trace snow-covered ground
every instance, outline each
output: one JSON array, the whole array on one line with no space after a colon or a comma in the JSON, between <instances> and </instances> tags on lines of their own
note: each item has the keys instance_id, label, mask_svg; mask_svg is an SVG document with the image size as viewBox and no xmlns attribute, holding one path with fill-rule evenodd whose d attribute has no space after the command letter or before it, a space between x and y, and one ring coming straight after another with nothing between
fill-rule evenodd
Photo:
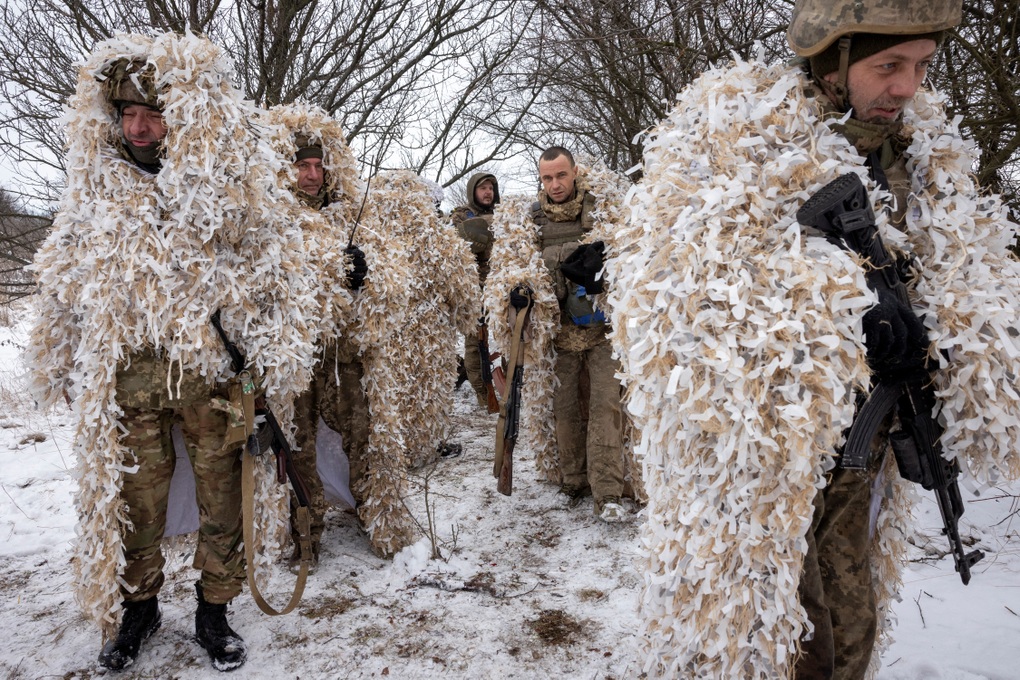
<instances>
[{"instance_id":1,"label":"snow-covered ground","mask_svg":"<svg viewBox=\"0 0 1020 680\"><path fill-rule=\"evenodd\" d=\"M246 592L231 605L230 622L248 643L249 659L239 676L250 678L637 678L642 670L634 642L641 577L635 560L640 514L625 524L609 526L594 519L590 499L575 509L566 508L554 487L537 481L525 448L518 450L513 497L496 494L490 466L495 417L479 413L466 384L457 394L454 416L464 455L415 472L418 492L412 501L423 524L425 478L443 559L431 559L428 538L388 561L375 558L351 515L336 507L328 516L321 566L311 578L297 612L276 619L262 615ZM102 674L95 661L100 645L98 630L81 618L71 595L69 557L74 525L70 414L64 410L36 412L22 385L20 351L27 339L27 323L0 328L0 634L0 678L89 678ZM899 624L879 677L885 680L1007 680L1020 675L1020 483L967 495L967 510L961 529L966 541L973 537L988 556L975 568L972 583L964 588L946 555L936 506L928 497L923 501L918 544L897 609ZM136 665L118 677L159 678L221 678L209 665L205 652L193 641L194 593L190 543L178 541L169 551L166 583L162 593L163 627L145 646ZM292 585L293 576L281 567L268 590L279 606Z\"/></svg>"}]
</instances>

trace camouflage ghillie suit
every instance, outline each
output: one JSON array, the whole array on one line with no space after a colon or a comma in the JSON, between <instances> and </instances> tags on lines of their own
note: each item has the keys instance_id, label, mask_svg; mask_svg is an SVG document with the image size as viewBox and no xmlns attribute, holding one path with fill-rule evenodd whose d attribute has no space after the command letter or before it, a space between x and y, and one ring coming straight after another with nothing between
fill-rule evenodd
<instances>
[{"instance_id":1,"label":"camouflage ghillie suit","mask_svg":"<svg viewBox=\"0 0 1020 680\"><path fill-rule=\"evenodd\" d=\"M891 603L898 591L914 490L897 474L885 426L872 440L871 471L837 470L838 448L856 413L857 396L872 387L863 322L877 301L866 280L867 265L797 221L797 208L831 181L850 172L861 178L876 209L878 228L890 252L917 256L910 305L925 318L929 360L940 364L932 379L943 401L938 414L945 453L979 481L1020 475L1020 459L1015 450L1020 410L1014 387L1019 347L1014 334L1020 268L1007 249L1018 228L1008 220L999 197L983 195L973 178L974 149L944 112L939 95L920 89L902 108L902 128L884 136L832 113L834 103L800 65L739 61L694 80L646 140L642 183L630 197L633 219L621 237L621 255L606 264L619 286L609 295L629 414L633 415L650 503L642 538L646 577L641 603L644 668L651 677L858 677L877 671L880 648L888 642ZM917 33L893 22L888 29L908 37ZM838 11L849 4L818 3L820 11ZM936 5L899 4L911 11Z\"/></svg>"},{"instance_id":2,"label":"camouflage ghillie suit","mask_svg":"<svg viewBox=\"0 0 1020 680\"><path fill-rule=\"evenodd\" d=\"M220 50L203 37L166 34L157 36L124 35L99 43L82 69L68 115L68 183L51 234L38 253L34 267L39 283L39 315L27 361L33 368L33 387L43 405L70 397L76 416L75 450L79 460L78 535L73 560L76 596L89 617L99 622L108 636L117 626L121 605L156 593L162 580L160 548L168 485L175 461L169 434L172 423L181 423L196 479L201 526L195 566L201 569L206 606L223 604L240 592L243 569L240 533L240 429L239 384L210 318L218 310L226 333L241 346L284 428L290 426L292 401L310 380L317 312L300 228L281 219L295 199L273 182L281 167L272 149L247 125L256 112L230 84L230 67ZM149 163L125 153L120 102L155 102L168 132ZM258 466L256 528L277 527L283 497L268 470ZM255 564L269 560L276 536L273 531L256 530Z\"/></svg>"},{"instance_id":3,"label":"camouflage ghillie suit","mask_svg":"<svg viewBox=\"0 0 1020 680\"><path fill-rule=\"evenodd\" d=\"M576 284L567 280L560 269L561 265L593 229L594 196L582 186L577 188L573 199L563 204L553 204L542 191L532 209L532 219L538 227L538 244L542 258L553 280L555 293L560 304L560 329L554 340L556 385L553 398L556 439L563 487L568 494L576 496L590 489L595 501L595 514L599 515L605 502L618 502L624 491L624 425L621 404L621 386L615 375L619 366L613 355L605 320L591 320L579 325L571 306L582 295ZM585 309L580 314L592 314L594 310Z\"/></svg>"},{"instance_id":4,"label":"camouflage ghillie suit","mask_svg":"<svg viewBox=\"0 0 1020 680\"><path fill-rule=\"evenodd\" d=\"M295 192L301 202L292 218L302 226L307 251L316 273L316 294L321 310L320 336L313 378L308 388L295 403L296 448L293 458L296 469L308 488L313 550L317 556L327 504L317 469L316 435L320 417L343 437L343 446L351 465L351 486L358 501L358 475L363 474L364 450L367 444L368 412L364 391L359 384L363 371L348 337L353 328L355 292L349 289L350 258L344 251L359 207L363 186L357 175L357 165L337 121L321 108L301 103L273 107L267 114L269 124L275 126L274 145L282 158L293 162L300 150L313 147L320 150L323 173L323 184L318 196L308 196L296 184L292 165L280 182ZM296 497L291 497L291 532L296 544L297 532Z\"/></svg>"},{"instance_id":5,"label":"camouflage ghillie suit","mask_svg":"<svg viewBox=\"0 0 1020 680\"><path fill-rule=\"evenodd\" d=\"M569 310L591 313L591 309L574 310L578 286L567 281L558 266L582 243L604 242L612 248L614 235L624 224L622 204L629 182L597 161L577 164L575 200L559 206L550 205L542 196L538 202L526 197L510 197L503 200L493 222L494 242L491 265L484 296L492 347L505 352L509 349L509 293L520 285L533 291L534 301L524 338L526 371L521 422L524 440L534 455L542 479L566 486L566 491L582 493L591 487L597 515L604 500L624 496L627 481L623 433L626 428L620 405L620 387L614 376L619 364L611 358L606 322L582 327L573 321ZM633 493L638 496L637 476L632 474ZM598 309L604 294L594 297ZM609 278L605 287L610 289L616 284Z\"/></svg>"}]
</instances>

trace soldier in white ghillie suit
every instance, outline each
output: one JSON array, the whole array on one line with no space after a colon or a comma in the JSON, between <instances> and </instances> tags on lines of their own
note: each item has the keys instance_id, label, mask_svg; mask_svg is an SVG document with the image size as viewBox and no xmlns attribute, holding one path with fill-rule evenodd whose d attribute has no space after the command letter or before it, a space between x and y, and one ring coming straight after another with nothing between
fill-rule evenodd
<instances>
[{"instance_id":1,"label":"soldier in white ghillie suit","mask_svg":"<svg viewBox=\"0 0 1020 680\"><path fill-rule=\"evenodd\" d=\"M1017 398L1020 265L1008 252L1017 234L999 198L982 194L972 175L977 153L943 109L942 97L920 87L945 32L960 21L960 2L798 0L789 31L789 41L802 60L791 65L741 61L707 73L684 90L671 114L648 133L642 184L631 198L631 222L618 258L610 261L612 319L650 503L643 538L647 582L641 600L646 670L651 677L744 678L862 678L875 671L889 637L890 605L899 587L914 486L900 477L889 439L904 422L889 412L863 443L863 469L851 469L840 449L859 400L878 384L933 383L942 407L918 414L928 422L936 416L944 454L978 482L1020 475L1020 403ZM839 177L863 183L878 221L873 225L901 267L879 270L797 220L798 209L821 189ZM877 275L908 296L894 297L874 282Z\"/></svg>"},{"instance_id":2,"label":"soldier in white ghillie suit","mask_svg":"<svg viewBox=\"0 0 1020 680\"><path fill-rule=\"evenodd\" d=\"M355 323L354 298L363 286L369 269L363 250L347 243L365 190L357 172L357 164L337 121L319 107L297 103L275 107L268 112L268 123L278 126L274 131L274 145L285 160L293 161L281 181L299 198L291 220L302 227L307 255L314 268L321 320L318 359L310 387L298 399L295 406L296 439L298 447L293 456L294 464L309 491L310 535L313 567L318 562L327 504L317 466L316 437L320 415L326 425L341 434L352 480L360 481L365 469L369 423L368 406L361 380L363 371L348 337ZM291 532L295 547L290 560L292 568L299 567L300 547L298 543L297 500L291 499Z\"/></svg>"},{"instance_id":3,"label":"soldier in white ghillie suit","mask_svg":"<svg viewBox=\"0 0 1020 680\"><path fill-rule=\"evenodd\" d=\"M364 383L370 414L367 471L356 484L364 498L358 513L378 554L391 556L414 541L417 532L406 506L408 467L436 459L438 445L448 439L458 352L457 332L471 333L481 312L476 289L479 274L469 248L457 235L452 225L438 214L429 185L411 171L387 171L373 178L357 238L367 254L370 273L357 303L358 320L352 334L365 369Z\"/></svg>"},{"instance_id":4,"label":"soldier in white ghillie suit","mask_svg":"<svg viewBox=\"0 0 1020 680\"><path fill-rule=\"evenodd\" d=\"M526 439L537 455L536 463L545 479L558 483L573 507L586 495L594 495L594 514L609 523L626 518L621 499L626 489L625 423L621 409L621 390L616 374L619 364L612 356L608 322L597 306L600 299L616 283L601 276L604 255L623 222L622 199L627 182L600 163L579 167L566 149L554 146L542 154L538 167L543 186L537 201L515 197L502 201L493 222L494 242L484 296L493 344L506 354L510 344L507 320L519 286L531 291L534 302L524 334L528 377L524 384L522 425L527 429Z\"/></svg>"},{"instance_id":5,"label":"soldier in white ghillie suit","mask_svg":"<svg viewBox=\"0 0 1020 680\"><path fill-rule=\"evenodd\" d=\"M99 43L83 67L66 117L68 184L50 235L36 257L40 314L29 353L36 391L43 406L68 398L76 415L75 451L78 459L78 530L73 562L76 596L88 617L100 623L106 642L99 664L115 671L133 663L141 645L161 624L157 597L164 579L161 545L175 460L170 428L181 425L195 477L200 523L194 566L202 571L197 586L196 637L219 671L236 668L245 661L245 644L226 622L226 605L241 592L246 567L241 547L241 446L255 423L244 417L252 382L238 380L210 318L218 311L224 331L248 354L248 370L260 383L284 427L290 427L293 398L308 384L318 318L300 227L283 219L294 196L277 188L274 176L283 170L275 152L252 133L250 105L231 84L231 67L219 49L203 37L167 34L158 36L124 35ZM256 490L259 526L279 526L282 496L267 470ZM255 563L267 559L261 538L252 547Z\"/></svg>"}]
</instances>

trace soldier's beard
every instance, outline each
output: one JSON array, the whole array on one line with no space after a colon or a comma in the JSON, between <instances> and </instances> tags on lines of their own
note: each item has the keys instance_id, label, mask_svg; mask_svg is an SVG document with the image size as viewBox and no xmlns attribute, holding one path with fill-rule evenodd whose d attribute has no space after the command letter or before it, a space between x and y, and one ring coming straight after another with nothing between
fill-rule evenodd
<instances>
[{"instance_id":1,"label":"soldier's beard","mask_svg":"<svg viewBox=\"0 0 1020 680\"><path fill-rule=\"evenodd\" d=\"M857 115L853 116L862 122L878 124L884 124L899 120L902 116L902 109L910 99L906 98L883 96L859 106L856 105L855 98L851 91L849 98L851 106L855 113L860 112L864 114L875 109L898 110L898 114L893 117L878 115L865 118L857 118Z\"/></svg>"}]
</instances>

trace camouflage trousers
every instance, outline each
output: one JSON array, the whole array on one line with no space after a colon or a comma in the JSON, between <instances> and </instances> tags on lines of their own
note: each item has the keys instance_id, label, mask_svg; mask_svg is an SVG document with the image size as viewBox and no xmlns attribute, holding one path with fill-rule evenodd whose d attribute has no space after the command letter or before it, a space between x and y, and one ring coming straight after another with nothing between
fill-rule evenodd
<instances>
[{"instance_id":1,"label":"camouflage trousers","mask_svg":"<svg viewBox=\"0 0 1020 680\"><path fill-rule=\"evenodd\" d=\"M352 346L341 342L339 346L333 345L324 351L310 387L296 402L297 442L301 450L294 455L294 463L310 491L311 534L314 542L320 540L324 525L325 502L322 483L316 471L316 457L315 440L319 417L323 419L327 426L341 434L350 469L350 489L357 503L364 502L363 481L367 477L368 465L367 454L370 423L368 401L363 385L364 369ZM296 500L291 498L291 519L292 535L296 537Z\"/></svg>"},{"instance_id":2,"label":"camouflage trousers","mask_svg":"<svg viewBox=\"0 0 1020 680\"><path fill-rule=\"evenodd\" d=\"M571 349L570 341L558 343L554 368L557 381L553 399L556 439L563 485L576 489L590 488L594 497L596 514L600 512L604 499L622 497L624 489L623 422L621 400L621 385L614 375L619 366L613 357L610 342L599 329L578 329L597 338L585 349Z\"/></svg>"},{"instance_id":3,"label":"camouflage trousers","mask_svg":"<svg viewBox=\"0 0 1020 680\"><path fill-rule=\"evenodd\" d=\"M126 601L140 601L156 596L164 581L163 567L166 562L160 547L165 528L170 484L176 461L171 435L173 424L180 423L194 474L200 521L198 541L193 566L202 572L200 581L207 602L218 604L229 602L241 592L245 574L242 546L241 497L241 458L239 449L222 450L228 423L227 415L205 401L172 408L157 409L126 407L120 421L126 432L121 441L136 457L137 471L124 475L121 494L127 505L127 521L123 536L126 564L123 576L122 593Z\"/></svg>"},{"instance_id":4,"label":"camouflage trousers","mask_svg":"<svg viewBox=\"0 0 1020 680\"><path fill-rule=\"evenodd\" d=\"M835 470L828 485L816 495L811 529L807 535L808 547L799 592L801 602L815 628L811 641L802 641L802 654L794 670L797 680L835 679L842 680L859 680L865 678L876 639L877 623L876 599L872 584L869 555L871 543L869 532L872 486L877 468L873 465L871 470Z\"/></svg>"},{"instance_id":5,"label":"camouflage trousers","mask_svg":"<svg viewBox=\"0 0 1020 680\"><path fill-rule=\"evenodd\" d=\"M487 408L488 402L487 391L482 376L482 362L480 353L478 349L478 338L476 334L472 334L465 337L464 365L468 380L474 390L478 404L483 408Z\"/></svg>"}]
</instances>

